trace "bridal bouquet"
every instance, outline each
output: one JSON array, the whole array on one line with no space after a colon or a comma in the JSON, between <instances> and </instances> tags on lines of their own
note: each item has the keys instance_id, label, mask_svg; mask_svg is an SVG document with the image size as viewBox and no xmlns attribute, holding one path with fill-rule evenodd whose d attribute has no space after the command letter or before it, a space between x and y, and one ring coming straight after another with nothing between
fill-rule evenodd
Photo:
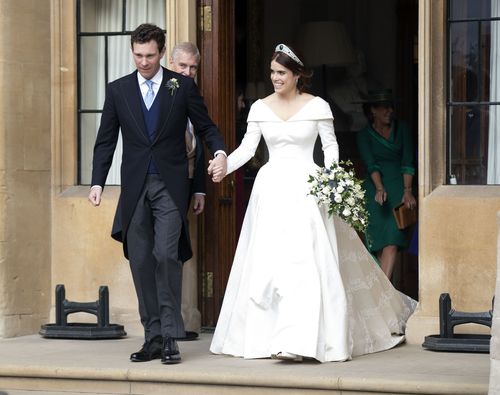
<instances>
[{"instance_id":1,"label":"bridal bouquet","mask_svg":"<svg viewBox=\"0 0 500 395\"><path fill-rule=\"evenodd\" d=\"M362 181L355 177L353 170L347 168L353 165L351 161L341 161L338 163L334 163L328 168L323 167L317 170L316 174L309 176L310 189L309 193L317 198L318 204L327 206L329 215L336 214L356 230L361 232L365 232L368 222L368 212L366 209L365 192L361 185Z\"/></svg>"}]
</instances>

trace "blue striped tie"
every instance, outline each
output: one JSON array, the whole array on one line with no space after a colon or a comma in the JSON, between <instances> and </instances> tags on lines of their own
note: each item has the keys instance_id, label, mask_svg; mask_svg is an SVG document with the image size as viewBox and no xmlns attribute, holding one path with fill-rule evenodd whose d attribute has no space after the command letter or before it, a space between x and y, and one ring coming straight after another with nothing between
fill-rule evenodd
<instances>
[{"instance_id":1,"label":"blue striped tie","mask_svg":"<svg viewBox=\"0 0 500 395\"><path fill-rule=\"evenodd\" d=\"M147 109L149 110L154 100L154 93L153 86L154 82L150 80L146 80L145 82L148 86L148 90L144 98L144 102Z\"/></svg>"}]
</instances>

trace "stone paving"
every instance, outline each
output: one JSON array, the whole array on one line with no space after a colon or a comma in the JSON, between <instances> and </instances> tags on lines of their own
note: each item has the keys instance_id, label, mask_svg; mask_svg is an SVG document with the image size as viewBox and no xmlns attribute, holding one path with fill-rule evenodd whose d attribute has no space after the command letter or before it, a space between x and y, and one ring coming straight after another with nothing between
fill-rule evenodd
<instances>
[{"instance_id":1,"label":"stone paving","mask_svg":"<svg viewBox=\"0 0 500 395\"><path fill-rule=\"evenodd\" d=\"M199 340L179 343L183 359L182 364L165 366L157 360L145 363L132 363L128 361L129 354L139 348L142 342L141 338L133 336L118 340L80 340L44 339L37 335L0 340L0 395L93 394L154 394L158 393L207 395L218 394L366 394L370 393L415 394L487 394L490 362L488 354L443 353L428 351L414 345L403 345L388 351L359 357L347 362L322 364L312 361L297 363L278 361L268 359L250 360L209 354L210 334L202 334Z\"/></svg>"}]
</instances>

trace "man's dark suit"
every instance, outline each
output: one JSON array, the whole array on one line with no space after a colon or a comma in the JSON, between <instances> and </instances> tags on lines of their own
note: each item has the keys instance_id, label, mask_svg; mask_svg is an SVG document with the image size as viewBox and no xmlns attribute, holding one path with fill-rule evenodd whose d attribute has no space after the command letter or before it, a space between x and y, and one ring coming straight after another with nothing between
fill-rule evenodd
<instances>
[{"instance_id":1,"label":"man's dark suit","mask_svg":"<svg viewBox=\"0 0 500 395\"><path fill-rule=\"evenodd\" d=\"M204 139L211 152L226 149L217 128L210 119L202 98L199 94L193 79L163 68L163 78L162 85L155 100L160 100L162 109L154 143L150 142L145 128L140 101L142 100L138 86L136 72L110 83L108 87L99 130L95 144L91 185L99 185L103 187L111 164L120 127L123 141L123 151L121 171L121 194L115 217L112 235L115 239L124 242L124 253L127 258L126 232L144 182L151 157L153 157L159 172L168 190L183 216L184 224L186 220L185 215L189 198L189 185L184 134L188 116L195 127L197 135ZM185 226L179 249L180 259L184 262L192 256L187 226ZM177 78L179 86L172 96L165 83L172 78Z\"/></svg>"},{"instance_id":2,"label":"man's dark suit","mask_svg":"<svg viewBox=\"0 0 500 395\"><path fill-rule=\"evenodd\" d=\"M200 138L195 136L196 140L195 157L193 178L192 183L191 194L198 193L206 193L206 171L204 150Z\"/></svg>"},{"instance_id":3,"label":"man's dark suit","mask_svg":"<svg viewBox=\"0 0 500 395\"><path fill-rule=\"evenodd\" d=\"M186 218L187 208L190 196L190 185L186 152L185 133L188 116L194 126L197 135L203 139L212 153L225 148L217 128L211 120L193 79L163 68L163 79L155 100L160 102L160 113L153 139L148 136L143 111L142 96L140 91L136 72L114 81L108 85L99 131L95 142L92 178L92 185L99 185L103 187L111 164L120 128L123 141L123 152L121 170L121 194L115 217L112 234L115 239L123 242L124 254L129 258L128 234L129 226L146 183L148 168L152 159L159 173L158 178L165 185L167 193L182 218L180 237L178 245L178 259L183 262L189 259L192 255ZM169 89L166 83L173 78L177 80L179 88ZM139 303L141 306L141 297L138 292ZM133 269L134 281L138 289ZM177 280L169 278L170 282Z\"/></svg>"}]
</instances>

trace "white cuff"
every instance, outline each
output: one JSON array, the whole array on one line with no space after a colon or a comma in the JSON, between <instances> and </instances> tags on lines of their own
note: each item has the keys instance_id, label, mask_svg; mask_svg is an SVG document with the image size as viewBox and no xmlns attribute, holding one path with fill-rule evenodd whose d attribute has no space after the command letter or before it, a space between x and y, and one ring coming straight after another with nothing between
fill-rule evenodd
<instances>
[{"instance_id":1,"label":"white cuff","mask_svg":"<svg viewBox=\"0 0 500 395\"><path fill-rule=\"evenodd\" d=\"M224 152L226 151L220 150L216 151L214 154L214 158L219 154L221 154L225 156L227 159L227 154Z\"/></svg>"}]
</instances>

